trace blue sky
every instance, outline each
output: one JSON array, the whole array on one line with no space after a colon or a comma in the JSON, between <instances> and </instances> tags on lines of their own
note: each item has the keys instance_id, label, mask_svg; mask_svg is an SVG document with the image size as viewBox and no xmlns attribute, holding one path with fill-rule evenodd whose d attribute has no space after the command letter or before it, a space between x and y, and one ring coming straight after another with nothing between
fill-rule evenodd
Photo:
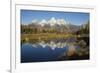
<instances>
[{"instance_id":1,"label":"blue sky","mask_svg":"<svg viewBox=\"0 0 100 73\"><path fill-rule=\"evenodd\" d=\"M32 20L36 19L37 20L41 21L43 19L49 20L50 19L53 17L55 17L57 19L64 19L69 22L75 25L80 25L86 23L89 19L90 16L89 13L75 12L65 12L51 11L46 11L32 10L21 10L21 24L28 24L32 22Z\"/></svg>"}]
</instances>

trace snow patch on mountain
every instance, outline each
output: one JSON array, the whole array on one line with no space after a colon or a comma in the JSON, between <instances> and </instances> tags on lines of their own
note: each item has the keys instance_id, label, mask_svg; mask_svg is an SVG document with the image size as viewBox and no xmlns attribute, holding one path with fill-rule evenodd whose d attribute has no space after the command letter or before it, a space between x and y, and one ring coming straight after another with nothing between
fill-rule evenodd
<instances>
[{"instance_id":1,"label":"snow patch on mountain","mask_svg":"<svg viewBox=\"0 0 100 73\"><path fill-rule=\"evenodd\" d=\"M54 17L53 17L49 20L43 19L40 21L36 20L36 19L31 22L33 23L37 24L36 23L42 26L47 25L47 24L51 26L60 25L58 26L69 24L65 21L67 20L61 19L57 19Z\"/></svg>"}]
</instances>

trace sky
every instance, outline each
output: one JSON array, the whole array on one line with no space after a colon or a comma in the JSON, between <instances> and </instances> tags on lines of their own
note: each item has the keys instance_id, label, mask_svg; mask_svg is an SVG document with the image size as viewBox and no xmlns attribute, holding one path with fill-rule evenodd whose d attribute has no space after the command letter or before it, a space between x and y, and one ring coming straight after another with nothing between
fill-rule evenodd
<instances>
[{"instance_id":1,"label":"sky","mask_svg":"<svg viewBox=\"0 0 100 73\"><path fill-rule=\"evenodd\" d=\"M51 19L53 17L55 17L57 19L63 19L67 21L65 22L69 22L74 25L81 25L85 23L89 20L90 14L89 13L75 12L67 12L53 11L47 11L39 10L41 11L37 10L21 10L20 15L21 13L21 24L28 24L32 22L34 20L42 21L40 20L44 19L47 20L47 21Z\"/></svg>"}]
</instances>

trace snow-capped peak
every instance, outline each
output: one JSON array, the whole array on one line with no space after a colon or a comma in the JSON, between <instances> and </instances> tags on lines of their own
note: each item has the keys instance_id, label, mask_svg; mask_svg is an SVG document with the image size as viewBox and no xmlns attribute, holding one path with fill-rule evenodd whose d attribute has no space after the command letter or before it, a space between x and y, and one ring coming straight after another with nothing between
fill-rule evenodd
<instances>
[{"instance_id":1,"label":"snow-capped peak","mask_svg":"<svg viewBox=\"0 0 100 73\"><path fill-rule=\"evenodd\" d=\"M38 23L42 26L44 26L46 23L47 25L47 21L44 19L42 20Z\"/></svg>"},{"instance_id":2,"label":"snow-capped peak","mask_svg":"<svg viewBox=\"0 0 100 73\"><path fill-rule=\"evenodd\" d=\"M51 26L56 25L65 25L67 22L63 19L55 19L53 16L48 22Z\"/></svg>"},{"instance_id":3,"label":"snow-capped peak","mask_svg":"<svg viewBox=\"0 0 100 73\"><path fill-rule=\"evenodd\" d=\"M67 22L63 19L58 19L57 22L58 25L65 25L66 23Z\"/></svg>"},{"instance_id":4,"label":"snow-capped peak","mask_svg":"<svg viewBox=\"0 0 100 73\"><path fill-rule=\"evenodd\" d=\"M55 25L57 22L55 18L53 16L48 22L51 26Z\"/></svg>"},{"instance_id":5,"label":"snow-capped peak","mask_svg":"<svg viewBox=\"0 0 100 73\"><path fill-rule=\"evenodd\" d=\"M62 19L57 19L54 17L53 17L47 21L46 19L42 19L41 21L36 20L36 19L31 22L33 23L37 23L42 26L46 25L47 24L51 25L49 26L59 25L59 26L67 24L66 20Z\"/></svg>"},{"instance_id":6,"label":"snow-capped peak","mask_svg":"<svg viewBox=\"0 0 100 73\"><path fill-rule=\"evenodd\" d=\"M36 19L32 20L32 23L37 23L38 21L39 20Z\"/></svg>"}]
</instances>

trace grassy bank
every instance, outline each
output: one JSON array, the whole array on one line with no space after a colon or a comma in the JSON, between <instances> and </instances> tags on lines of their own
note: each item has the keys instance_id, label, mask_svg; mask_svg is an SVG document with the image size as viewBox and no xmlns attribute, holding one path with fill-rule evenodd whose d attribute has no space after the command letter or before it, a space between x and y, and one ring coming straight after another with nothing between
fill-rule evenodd
<instances>
[{"instance_id":1,"label":"grassy bank","mask_svg":"<svg viewBox=\"0 0 100 73\"><path fill-rule=\"evenodd\" d=\"M24 42L37 42L42 40L45 41L49 41L53 39L59 39L63 38L64 40L64 38L73 37L73 35L71 34L63 34L49 33L41 33L39 34L21 34L21 40L22 44Z\"/></svg>"},{"instance_id":2,"label":"grassy bank","mask_svg":"<svg viewBox=\"0 0 100 73\"><path fill-rule=\"evenodd\" d=\"M41 41L43 41L47 42L51 40L61 39L65 39L75 37L73 38L78 38L83 37L81 38L85 37L82 35L78 35L68 34L64 34L50 33L41 33L37 34L21 34L21 43L28 42L33 43ZM89 37L89 36L88 35L88 37Z\"/></svg>"}]
</instances>

